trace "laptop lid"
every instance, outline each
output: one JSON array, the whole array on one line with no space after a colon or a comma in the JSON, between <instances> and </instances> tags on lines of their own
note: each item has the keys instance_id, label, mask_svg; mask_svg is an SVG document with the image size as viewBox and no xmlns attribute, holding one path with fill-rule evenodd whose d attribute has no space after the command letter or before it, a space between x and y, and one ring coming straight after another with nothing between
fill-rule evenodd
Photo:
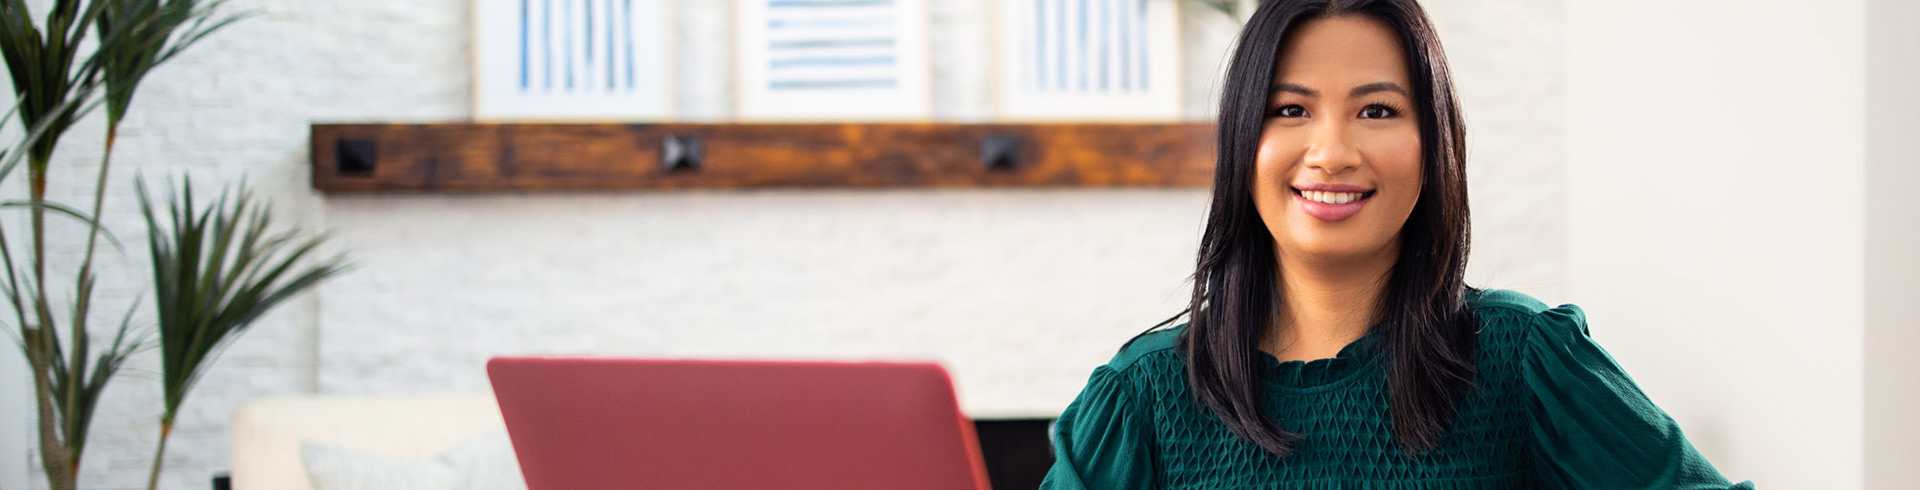
<instances>
[{"instance_id":1,"label":"laptop lid","mask_svg":"<svg viewBox=\"0 0 1920 490\"><path fill-rule=\"evenodd\" d=\"M626 489L725 489L858 490L863 489L988 490L987 480L971 422L960 413L949 376L939 365L928 363L844 363L820 362L538 358L502 358L489 361L488 372L529 490Z\"/></svg>"}]
</instances>

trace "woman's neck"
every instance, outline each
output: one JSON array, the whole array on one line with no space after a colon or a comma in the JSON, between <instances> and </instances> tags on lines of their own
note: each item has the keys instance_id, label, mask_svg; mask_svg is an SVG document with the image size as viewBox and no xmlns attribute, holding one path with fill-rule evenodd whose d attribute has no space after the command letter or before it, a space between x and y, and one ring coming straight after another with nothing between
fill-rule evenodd
<instances>
[{"instance_id":1,"label":"woman's neck","mask_svg":"<svg viewBox=\"0 0 1920 490\"><path fill-rule=\"evenodd\" d=\"M1281 292L1274 325L1263 343L1263 349L1273 354L1281 361L1332 358L1346 345L1363 336L1374 322L1387 281L1398 254L1396 248L1365 257L1336 260L1298 257L1281 254L1277 278Z\"/></svg>"}]
</instances>

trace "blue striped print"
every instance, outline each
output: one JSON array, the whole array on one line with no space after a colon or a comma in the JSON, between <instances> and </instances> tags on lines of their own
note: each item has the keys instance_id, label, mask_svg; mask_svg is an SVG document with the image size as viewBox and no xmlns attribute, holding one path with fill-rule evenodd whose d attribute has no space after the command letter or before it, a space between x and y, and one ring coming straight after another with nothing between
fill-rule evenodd
<instances>
[{"instance_id":1,"label":"blue striped print","mask_svg":"<svg viewBox=\"0 0 1920 490\"><path fill-rule=\"evenodd\" d=\"M858 66L891 65L896 62L895 57L890 55L882 56L850 57L814 57L775 59L769 62L771 68L788 68L806 66Z\"/></svg>"},{"instance_id":2,"label":"blue striped print","mask_svg":"<svg viewBox=\"0 0 1920 490\"><path fill-rule=\"evenodd\" d=\"M810 89L841 89L864 88L894 88L898 82L892 78L873 78L871 79L818 80L777 80L770 82L770 88L777 90Z\"/></svg>"},{"instance_id":3,"label":"blue striped print","mask_svg":"<svg viewBox=\"0 0 1920 490\"><path fill-rule=\"evenodd\" d=\"M893 0L771 0L768 5L773 8L812 7L851 7L884 6L893 4Z\"/></svg>"}]
</instances>

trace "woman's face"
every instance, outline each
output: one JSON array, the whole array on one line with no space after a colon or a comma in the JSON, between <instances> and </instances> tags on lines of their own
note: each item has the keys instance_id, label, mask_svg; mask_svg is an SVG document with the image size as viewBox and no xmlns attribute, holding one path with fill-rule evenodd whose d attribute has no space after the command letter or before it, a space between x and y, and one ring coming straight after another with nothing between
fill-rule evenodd
<instances>
[{"instance_id":1,"label":"woman's face","mask_svg":"<svg viewBox=\"0 0 1920 490\"><path fill-rule=\"evenodd\" d=\"M1398 257L1398 236L1421 192L1422 176L1419 126L1406 59L1394 30L1368 16L1348 15L1311 20L1297 26L1282 46L1256 161L1253 202L1283 257L1338 260Z\"/></svg>"}]
</instances>

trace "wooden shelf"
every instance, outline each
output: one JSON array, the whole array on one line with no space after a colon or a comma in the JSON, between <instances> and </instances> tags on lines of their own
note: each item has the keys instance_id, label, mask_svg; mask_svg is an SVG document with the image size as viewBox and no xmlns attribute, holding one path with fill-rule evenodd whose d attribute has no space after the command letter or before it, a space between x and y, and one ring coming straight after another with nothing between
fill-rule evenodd
<instances>
[{"instance_id":1,"label":"wooden shelf","mask_svg":"<svg viewBox=\"0 0 1920 490\"><path fill-rule=\"evenodd\" d=\"M311 126L312 186L324 192L473 192L858 187L1205 187L1212 179L1214 128L1206 123L1140 124L953 124L949 123L845 124L315 124ZM697 166L671 168L662 161L663 148L676 146L682 151L698 145Z\"/></svg>"}]
</instances>

